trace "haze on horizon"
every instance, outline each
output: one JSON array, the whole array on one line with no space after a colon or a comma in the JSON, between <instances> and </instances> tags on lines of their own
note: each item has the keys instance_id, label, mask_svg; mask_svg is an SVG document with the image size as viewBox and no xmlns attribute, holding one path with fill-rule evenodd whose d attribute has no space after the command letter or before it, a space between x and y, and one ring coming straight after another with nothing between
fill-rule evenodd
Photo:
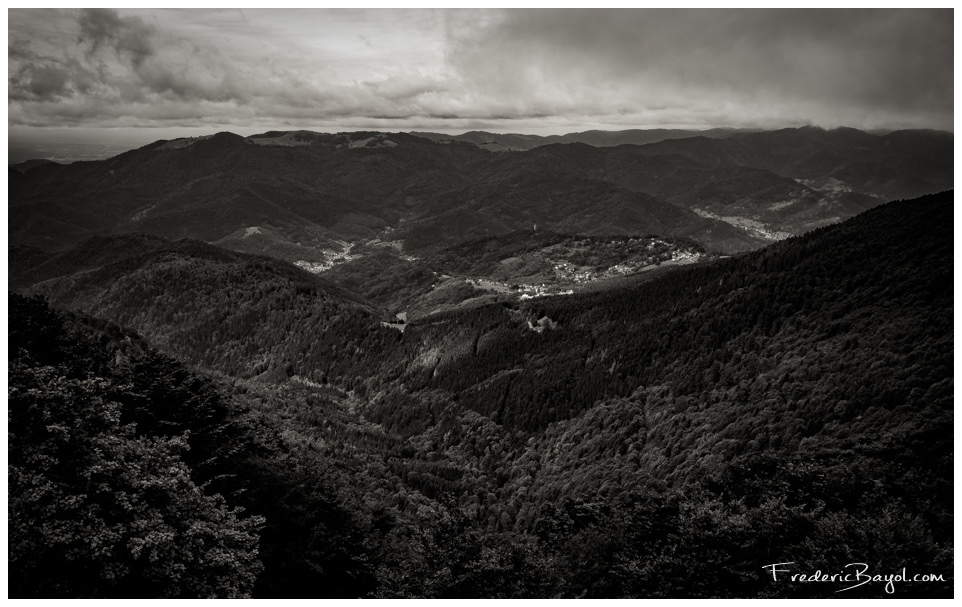
<instances>
[{"instance_id":1,"label":"haze on horizon","mask_svg":"<svg viewBox=\"0 0 962 607\"><path fill-rule=\"evenodd\" d=\"M550 135L595 129L670 128L778 128L811 124L829 128L844 126L864 129L953 128L953 11L949 9L803 9L799 10L655 9L408 10L248 9L8 9L8 150L48 157L105 157L152 141L228 130L243 135L272 130L302 129L331 132L355 130L462 132L472 130Z\"/></svg>"}]
</instances>

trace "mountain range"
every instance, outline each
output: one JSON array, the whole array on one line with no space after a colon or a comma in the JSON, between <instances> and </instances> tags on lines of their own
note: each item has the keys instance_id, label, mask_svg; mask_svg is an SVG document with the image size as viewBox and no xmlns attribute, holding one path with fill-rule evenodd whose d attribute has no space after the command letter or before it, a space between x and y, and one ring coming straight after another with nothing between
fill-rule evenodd
<instances>
[{"instance_id":1,"label":"mountain range","mask_svg":"<svg viewBox=\"0 0 962 607\"><path fill-rule=\"evenodd\" d=\"M582 143L551 143L520 152L493 153L474 143L450 139L437 141L400 133L352 133L270 132L246 138L226 133L201 138L160 141L103 161L20 165L9 170L9 242L60 251L90 236L142 232L168 238L191 238L295 261L318 262L327 258L325 251L344 251L348 244L392 235L409 253L527 228L588 235L659 235L691 238L713 252L730 253L752 250L784 237L836 222L890 199L912 197L949 188L952 183L952 134L932 131L898 131L880 136L850 129L804 128L757 132L728 131L651 143L596 147Z\"/></svg>"},{"instance_id":2,"label":"mountain range","mask_svg":"<svg viewBox=\"0 0 962 607\"><path fill-rule=\"evenodd\" d=\"M457 135L447 135L438 133L414 131L409 134L437 141L458 141L471 143L492 151L517 151L557 143L582 143L598 147L606 147L626 144L641 145L658 142L663 140L695 137L724 138L740 132L754 132L756 129L735 129L717 128L704 130L668 129L635 129L616 131L595 130L561 135L542 136L519 134L503 134L480 131L472 131Z\"/></svg>"}]
</instances>

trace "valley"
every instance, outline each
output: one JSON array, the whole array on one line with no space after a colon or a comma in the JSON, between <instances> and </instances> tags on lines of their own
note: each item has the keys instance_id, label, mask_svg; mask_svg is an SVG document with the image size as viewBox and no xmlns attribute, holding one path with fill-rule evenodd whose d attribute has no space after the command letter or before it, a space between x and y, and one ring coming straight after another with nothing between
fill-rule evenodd
<instances>
[{"instance_id":1,"label":"valley","mask_svg":"<svg viewBox=\"0 0 962 607\"><path fill-rule=\"evenodd\" d=\"M756 220L737 216L721 217L714 215L713 213L695 208L694 212L700 216L723 221L744 230L753 235L769 241L774 241L783 240L792 236L789 232L774 231L764 224ZM789 200L789 201L776 203L771 206L772 210L778 210L794 204L795 201ZM837 222L841 218L835 217L828 217L823 220L825 225Z\"/></svg>"},{"instance_id":2,"label":"valley","mask_svg":"<svg viewBox=\"0 0 962 607\"><path fill-rule=\"evenodd\" d=\"M515 301L601 289L631 278L642 278L647 273L717 259L719 255L707 253L694 241L651 236L610 238L564 235L546 231L529 230L471 241L436 251L423 251L420 258L404 254L400 240L385 241L394 231L389 229L381 237L354 243L342 243L343 250L331 252L324 263L294 262L298 267L333 280L388 309L388 318L403 311L413 318L459 308L500 301ZM418 275L417 281L398 283L397 277Z\"/></svg>"},{"instance_id":3,"label":"valley","mask_svg":"<svg viewBox=\"0 0 962 607\"><path fill-rule=\"evenodd\" d=\"M884 203L890 192L933 189L949 180L937 163L879 181L886 164L863 149L856 168L849 132L791 129L599 147L574 142L497 153L469 141L436 142L404 134L273 132L249 139L226 134L150 146L101 162L10 170L10 354L11 496L14 590L27 596L57 570L59 595L129 596L128 577L90 576L84 562L101 571L148 570L153 594L195 595L209 588L261 597L383 598L746 598L826 598L835 588L776 584L758 571L764 563L790 561L811 569L870 557L952 575L953 417L953 191ZM858 135L862 143L880 140L895 159L899 140L942 141L936 134ZM951 596L952 584L905 585L899 596ZM802 142L819 163L777 152ZM204 530L198 545L177 542L187 529ZM118 460L148 472L141 485ZM174 557L145 560L128 546ZM187 576L167 565L192 562ZM852 596L881 596L868 585ZM210 554L229 555L226 570Z\"/></svg>"}]
</instances>

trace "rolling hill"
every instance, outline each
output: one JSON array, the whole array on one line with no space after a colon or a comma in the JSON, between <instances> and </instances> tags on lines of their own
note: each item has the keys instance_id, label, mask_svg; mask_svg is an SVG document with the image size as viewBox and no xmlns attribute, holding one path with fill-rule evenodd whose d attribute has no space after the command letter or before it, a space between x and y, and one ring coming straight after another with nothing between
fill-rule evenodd
<instances>
[{"instance_id":1,"label":"rolling hill","mask_svg":"<svg viewBox=\"0 0 962 607\"><path fill-rule=\"evenodd\" d=\"M170 239L190 238L295 261L318 262L355 244L383 237L388 232L408 250L436 249L466 240L533 228L591 235L650 234L690 237L709 250L727 253L750 251L778 239L842 220L889 199L932 193L952 186L952 134L930 131L899 131L880 136L850 129L803 128L761 132L726 131L636 145L645 138L634 132L580 138L608 148L574 142L542 145L521 153L493 154L468 141L432 140L401 133L360 132L331 135L302 131L266 133L246 138L228 133L155 143L106 160L63 165L48 163L8 170L10 243L61 251L91 236L143 232ZM649 138L666 137L672 133L646 134Z\"/></svg>"},{"instance_id":2,"label":"rolling hill","mask_svg":"<svg viewBox=\"0 0 962 607\"><path fill-rule=\"evenodd\" d=\"M91 238L72 250L43 257L28 257L34 265L12 275L11 286L26 293L43 295L52 304L110 319L148 336L152 344L190 364L236 376L280 379L297 373L321 382L355 376L353 355L366 350L368 362L378 356L379 342L395 340L395 332L381 326L380 314L356 296L326 280L280 260L228 251L195 240L172 242L148 235Z\"/></svg>"},{"instance_id":3,"label":"rolling hill","mask_svg":"<svg viewBox=\"0 0 962 607\"><path fill-rule=\"evenodd\" d=\"M524 150L557 143L582 143L597 147L607 147L627 144L642 145L670 139L677 139L701 136L716 138L724 138L743 130L718 128L705 130L663 129L635 129L616 131L593 130L562 135L542 136L515 134L503 134L480 131L472 131L457 135L450 135L428 132L412 132L409 134L437 141L444 140L467 142L491 151Z\"/></svg>"}]
</instances>

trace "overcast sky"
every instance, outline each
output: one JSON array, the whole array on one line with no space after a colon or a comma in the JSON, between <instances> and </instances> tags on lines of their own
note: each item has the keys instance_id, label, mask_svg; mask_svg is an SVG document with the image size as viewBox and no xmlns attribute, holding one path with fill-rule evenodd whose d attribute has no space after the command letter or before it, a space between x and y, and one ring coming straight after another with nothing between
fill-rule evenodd
<instances>
[{"instance_id":1,"label":"overcast sky","mask_svg":"<svg viewBox=\"0 0 962 607\"><path fill-rule=\"evenodd\" d=\"M157 139L227 130L246 135L270 129L351 130L355 129L564 133L591 129L753 127L774 128L807 124L864 128L953 128L953 14L951 10L574 10L245 10L8 9L8 122L10 145L43 147L49 141L141 145Z\"/></svg>"}]
</instances>

